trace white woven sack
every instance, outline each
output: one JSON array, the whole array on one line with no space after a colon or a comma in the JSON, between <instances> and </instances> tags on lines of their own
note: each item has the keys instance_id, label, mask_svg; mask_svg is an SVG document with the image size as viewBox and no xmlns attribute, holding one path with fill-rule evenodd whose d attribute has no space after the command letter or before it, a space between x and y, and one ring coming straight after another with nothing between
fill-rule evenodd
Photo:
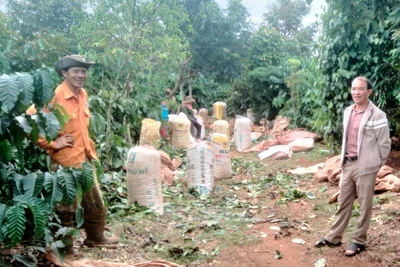
<instances>
[{"instance_id":1,"label":"white woven sack","mask_svg":"<svg viewBox=\"0 0 400 267\"><path fill-rule=\"evenodd\" d=\"M138 204L155 210L159 214L163 214L163 206L162 185L160 169L161 171L161 159L160 152L151 147L137 146L130 149L128 153L127 164L127 179L128 205L129 205L137 201Z\"/></svg>"},{"instance_id":2,"label":"white woven sack","mask_svg":"<svg viewBox=\"0 0 400 267\"><path fill-rule=\"evenodd\" d=\"M187 182L188 188L192 188L196 190L201 195L206 195L210 194L213 188L214 184L214 158L212 148L208 145L201 142L200 144L194 143L189 146L187 153L187 164L186 168Z\"/></svg>"},{"instance_id":3,"label":"white woven sack","mask_svg":"<svg viewBox=\"0 0 400 267\"><path fill-rule=\"evenodd\" d=\"M270 134L273 135L283 132L286 127L290 125L290 118L284 117L278 115L275 119L275 121L273 127L273 128Z\"/></svg>"},{"instance_id":4,"label":"white woven sack","mask_svg":"<svg viewBox=\"0 0 400 267\"><path fill-rule=\"evenodd\" d=\"M216 120L221 120L226 119L226 103L222 102L215 102L213 105L213 118L218 119Z\"/></svg>"},{"instance_id":5,"label":"white woven sack","mask_svg":"<svg viewBox=\"0 0 400 267\"><path fill-rule=\"evenodd\" d=\"M226 119L226 111L227 107L226 103L222 102L215 102L213 105L213 118L217 119L218 120Z\"/></svg>"},{"instance_id":6,"label":"white woven sack","mask_svg":"<svg viewBox=\"0 0 400 267\"><path fill-rule=\"evenodd\" d=\"M293 152L297 152L306 151L313 148L314 144L314 139L312 138L301 138L293 141L288 144L291 149Z\"/></svg>"},{"instance_id":7,"label":"white woven sack","mask_svg":"<svg viewBox=\"0 0 400 267\"><path fill-rule=\"evenodd\" d=\"M292 151L288 145L278 145L276 146L270 147L270 148L258 154L259 159L262 160L269 157L277 159L291 158L292 154L293 154Z\"/></svg>"},{"instance_id":8,"label":"white woven sack","mask_svg":"<svg viewBox=\"0 0 400 267\"><path fill-rule=\"evenodd\" d=\"M232 173L230 153L230 143L228 135L216 133L211 136L211 146L213 150L214 154L214 176L216 180L221 179L227 178L231 177Z\"/></svg>"},{"instance_id":9,"label":"white woven sack","mask_svg":"<svg viewBox=\"0 0 400 267\"><path fill-rule=\"evenodd\" d=\"M157 145L160 141L160 135L159 131L160 129L161 123L162 122L147 118L142 120L140 136L139 143L139 145L148 145L152 146Z\"/></svg>"},{"instance_id":10,"label":"white woven sack","mask_svg":"<svg viewBox=\"0 0 400 267\"><path fill-rule=\"evenodd\" d=\"M229 139L230 135L229 125L228 121L224 120L215 120L213 124L213 129L214 133L218 133L227 135Z\"/></svg>"},{"instance_id":11,"label":"white woven sack","mask_svg":"<svg viewBox=\"0 0 400 267\"><path fill-rule=\"evenodd\" d=\"M241 152L248 148L250 148L252 144L251 131L251 122L248 118L242 117L238 118L236 118L234 129L234 139L236 147L239 152Z\"/></svg>"},{"instance_id":12,"label":"white woven sack","mask_svg":"<svg viewBox=\"0 0 400 267\"><path fill-rule=\"evenodd\" d=\"M169 124L171 128L170 130L171 134L170 139L171 145L175 148L181 149L185 149L189 146L191 134L190 133L190 121L186 118L179 117L174 119L173 119L170 124Z\"/></svg>"},{"instance_id":13,"label":"white woven sack","mask_svg":"<svg viewBox=\"0 0 400 267\"><path fill-rule=\"evenodd\" d=\"M203 140L205 139L205 135L206 135L204 122L202 117L200 116L196 116L197 121L201 126L201 128L200 139Z\"/></svg>"},{"instance_id":14,"label":"white woven sack","mask_svg":"<svg viewBox=\"0 0 400 267\"><path fill-rule=\"evenodd\" d=\"M255 117L253 112L252 109L247 109L246 116L249 120L250 118L250 120L253 124L255 121Z\"/></svg>"},{"instance_id":15,"label":"white woven sack","mask_svg":"<svg viewBox=\"0 0 400 267\"><path fill-rule=\"evenodd\" d=\"M199 111L199 117L200 115L205 123L208 122L209 118L208 114L208 110L204 108L201 108Z\"/></svg>"}]
</instances>

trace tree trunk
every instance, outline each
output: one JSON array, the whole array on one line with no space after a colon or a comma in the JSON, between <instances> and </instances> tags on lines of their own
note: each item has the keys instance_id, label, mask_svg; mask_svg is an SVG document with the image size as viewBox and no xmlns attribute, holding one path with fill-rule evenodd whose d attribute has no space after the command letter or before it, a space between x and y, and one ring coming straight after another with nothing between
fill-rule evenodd
<instances>
[{"instance_id":1,"label":"tree trunk","mask_svg":"<svg viewBox=\"0 0 400 267\"><path fill-rule=\"evenodd\" d=\"M191 56L185 60L180 67L179 74L175 83L175 85L173 89L168 97L172 99L172 98L176 92L180 87L180 84L184 77L184 73L186 65L190 62L193 56ZM181 89L182 91L182 86Z\"/></svg>"}]
</instances>

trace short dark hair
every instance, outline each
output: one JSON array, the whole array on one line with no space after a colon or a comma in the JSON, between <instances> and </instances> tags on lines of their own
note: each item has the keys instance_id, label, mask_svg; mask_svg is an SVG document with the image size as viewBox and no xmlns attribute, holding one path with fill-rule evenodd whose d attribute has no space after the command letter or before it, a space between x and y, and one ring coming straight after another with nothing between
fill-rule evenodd
<instances>
[{"instance_id":1,"label":"short dark hair","mask_svg":"<svg viewBox=\"0 0 400 267\"><path fill-rule=\"evenodd\" d=\"M362 80L362 81L366 82L367 86L367 89L371 89L373 88L372 83L369 79L363 76L359 76L355 78L354 78L352 82L353 82L358 79Z\"/></svg>"}]
</instances>

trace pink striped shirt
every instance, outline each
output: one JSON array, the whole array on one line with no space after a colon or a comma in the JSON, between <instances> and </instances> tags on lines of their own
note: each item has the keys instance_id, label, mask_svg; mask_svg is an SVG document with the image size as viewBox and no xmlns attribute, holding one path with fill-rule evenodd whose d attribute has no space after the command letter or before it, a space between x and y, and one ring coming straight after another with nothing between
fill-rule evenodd
<instances>
[{"instance_id":1,"label":"pink striped shirt","mask_svg":"<svg viewBox=\"0 0 400 267\"><path fill-rule=\"evenodd\" d=\"M346 145L346 151L345 156L347 157L356 156L357 154L358 133L361 120L363 116L365 110L361 111L356 111L353 107L350 119Z\"/></svg>"}]
</instances>

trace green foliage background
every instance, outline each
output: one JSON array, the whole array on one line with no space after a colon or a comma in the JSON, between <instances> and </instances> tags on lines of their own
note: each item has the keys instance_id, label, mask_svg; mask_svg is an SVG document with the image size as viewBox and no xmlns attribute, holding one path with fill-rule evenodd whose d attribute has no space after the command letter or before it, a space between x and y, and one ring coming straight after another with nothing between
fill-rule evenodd
<instances>
[{"instance_id":1,"label":"green foliage background","mask_svg":"<svg viewBox=\"0 0 400 267\"><path fill-rule=\"evenodd\" d=\"M53 95L54 89L54 71L42 67L29 73L22 73L18 72L10 74L3 73L0 77L0 173L0 242L4 247L9 248L23 242L28 246L37 247L44 253L49 246L62 260L65 253L66 236L74 233L75 229L61 228L53 208L60 203L72 204L76 197L80 197L91 188L93 181L93 170L90 164L84 164L81 169L59 169L55 172L46 172L46 162L43 152L39 153L32 146L31 142L36 143L40 135L50 141L56 138L60 130L68 120L64 107L55 105L49 112L40 111L32 116L24 113L31 104L41 107L47 106ZM32 254L15 256L14 259L30 266L34 266L36 259ZM5 60L6 65L0 73L11 69ZM60 229L57 235L50 234L56 229Z\"/></svg>"},{"instance_id":2,"label":"green foliage background","mask_svg":"<svg viewBox=\"0 0 400 267\"><path fill-rule=\"evenodd\" d=\"M351 98L349 92L352 79L357 76L367 76L374 82L374 93L372 99L376 104L387 112L392 125L392 132L397 135L398 129L397 123L398 119L399 89L399 63L398 52L399 46L398 31L399 21L398 12L400 5L399 1L359 1L355 2L339 1L332 1L323 17L323 24L318 62L321 75L321 79L317 87L320 92L319 104L321 112L315 113L314 120L314 127L333 143L338 144L341 134L342 114L344 107L350 104Z\"/></svg>"}]
</instances>

